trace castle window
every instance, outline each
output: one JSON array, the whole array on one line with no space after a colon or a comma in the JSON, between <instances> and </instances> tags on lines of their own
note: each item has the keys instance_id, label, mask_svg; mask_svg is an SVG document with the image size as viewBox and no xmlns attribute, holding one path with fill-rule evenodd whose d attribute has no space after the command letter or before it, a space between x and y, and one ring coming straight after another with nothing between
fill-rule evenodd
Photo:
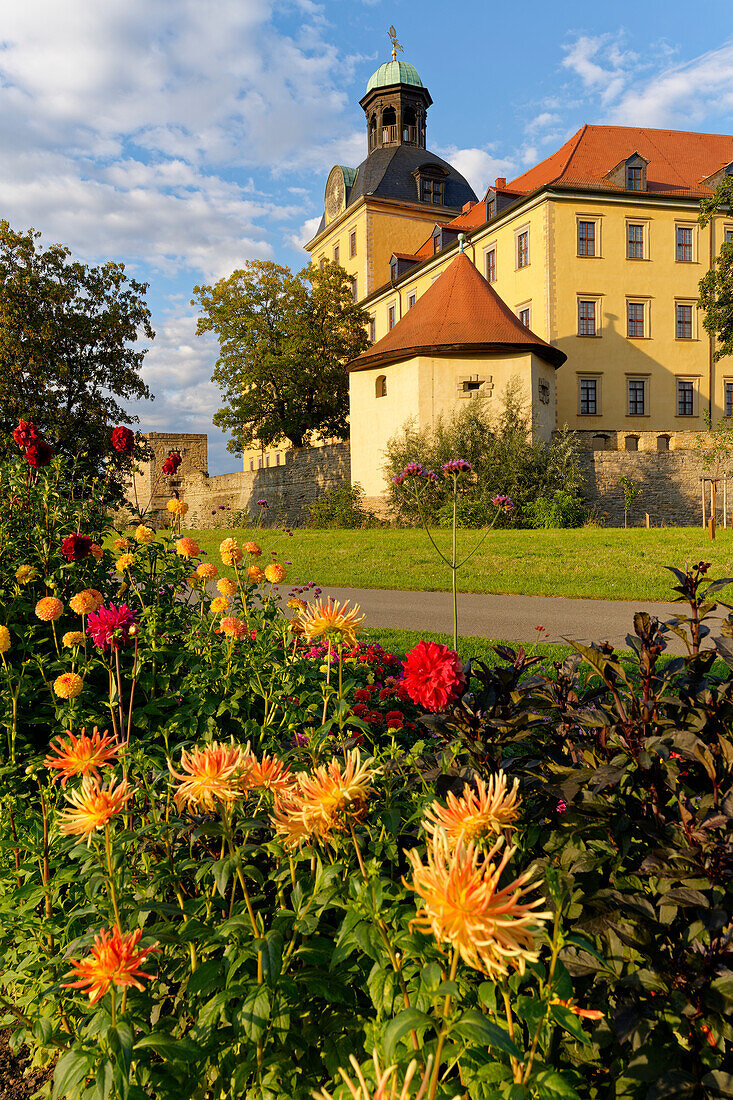
<instances>
[{"instance_id":1,"label":"castle window","mask_svg":"<svg viewBox=\"0 0 733 1100\"><path fill-rule=\"evenodd\" d=\"M417 144L417 124L416 113L414 107L406 107L403 113L403 130L402 139L404 143Z\"/></svg>"},{"instance_id":2,"label":"castle window","mask_svg":"<svg viewBox=\"0 0 733 1100\"><path fill-rule=\"evenodd\" d=\"M724 231L724 243L733 243L733 228L726 227Z\"/></svg>"},{"instance_id":3,"label":"castle window","mask_svg":"<svg viewBox=\"0 0 733 1100\"><path fill-rule=\"evenodd\" d=\"M647 410L646 389L647 384L646 379L640 378L627 378L627 408L629 416L641 416L646 415Z\"/></svg>"},{"instance_id":4,"label":"castle window","mask_svg":"<svg viewBox=\"0 0 733 1100\"><path fill-rule=\"evenodd\" d=\"M527 229L520 232L516 235L516 268L523 268L529 265L529 230Z\"/></svg>"},{"instance_id":5,"label":"castle window","mask_svg":"<svg viewBox=\"0 0 733 1100\"><path fill-rule=\"evenodd\" d=\"M646 311L645 307L646 303L637 301L627 301L627 336L630 338L643 338L646 334Z\"/></svg>"},{"instance_id":6,"label":"castle window","mask_svg":"<svg viewBox=\"0 0 733 1100\"><path fill-rule=\"evenodd\" d=\"M530 328L530 306L525 306L527 307L520 308L518 312L518 316L520 321L526 328Z\"/></svg>"},{"instance_id":7,"label":"castle window","mask_svg":"<svg viewBox=\"0 0 733 1100\"><path fill-rule=\"evenodd\" d=\"M693 339L693 304L676 303L675 309L676 313L676 339L681 340L689 340Z\"/></svg>"},{"instance_id":8,"label":"castle window","mask_svg":"<svg viewBox=\"0 0 733 1100\"><path fill-rule=\"evenodd\" d=\"M325 262L326 264L325 256L322 255L319 260L319 267L322 272L325 268Z\"/></svg>"},{"instance_id":9,"label":"castle window","mask_svg":"<svg viewBox=\"0 0 733 1100\"><path fill-rule=\"evenodd\" d=\"M275 459L276 457L276 466L280 466L281 462L280 463L281 457L281 456L280 452L276 452Z\"/></svg>"},{"instance_id":10,"label":"castle window","mask_svg":"<svg viewBox=\"0 0 733 1100\"><path fill-rule=\"evenodd\" d=\"M632 435L627 435L624 440L625 450L630 452L634 452L638 451L639 437Z\"/></svg>"},{"instance_id":11,"label":"castle window","mask_svg":"<svg viewBox=\"0 0 733 1100\"><path fill-rule=\"evenodd\" d=\"M334 263L339 264L340 260L340 245L336 244L333 249L333 259Z\"/></svg>"},{"instance_id":12,"label":"castle window","mask_svg":"<svg viewBox=\"0 0 733 1100\"><path fill-rule=\"evenodd\" d=\"M368 321L368 325L369 337L371 343L375 343L375 332L376 326L374 317L370 316Z\"/></svg>"},{"instance_id":13,"label":"castle window","mask_svg":"<svg viewBox=\"0 0 733 1100\"><path fill-rule=\"evenodd\" d=\"M491 219L495 216L496 212L496 199L492 198L486 202L486 208L487 220Z\"/></svg>"},{"instance_id":14,"label":"castle window","mask_svg":"<svg viewBox=\"0 0 733 1100\"><path fill-rule=\"evenodd\" d=\"M382 145L398 142L398 133L396 113L394 107L388 107L383 111L382 122Z\"/></svg>"},{"instance_id":15,"label":"castle window","mask_svg":"<svg viewBox=\"0 0 733 1100\"><path fill-rule=\"evenodd\" d=\"M583 416L590 415L597 415L599 411L599 390L598 379L594 378L579 378L579 415Z\"/></svg>"},{"instance_id":16,"label":"castle window","mask_svg":"<svg viewBox=\"0 0 733 1100\"><path fill-rule=\"evenodd\" d=\"M581 220L578 223L578 256L585 257L595 257L596 253L596 225L595 221Z\"/></svg>"},{"instance_id":17,"label":"castle window","mask_svg":"<svg viewBox=\"0 0 733 1100\"><path fill-rule=\"evenodd\" d=\"M377 377L375 385L375 394L376 398L386 397L387 393L387 383L386 376L382 375Z\"/></svg>"},{"instance_id":18,"label":"castle window","mask_svg":"<svg viewBox=\"0 0 733 1100\"><path fill-rule=\"evenodd\" d=\"M690 226L678 226L676 228L676 262L692 262L694 258L693 255L693 228Z\"/></svg>"},{"instance_id":19,"label":"castle window","mask_svg":"<svg viewBox=\"0 0 733 1100\"><path fill-rule=\"evenodd\" d=\"M358 300L357 281L357 276L351 276L349 280L351 288L352 297L355 302Z\"/></svg>"},{"instance_id":20,"label":"castle window","mask_svg":"<svg viewBox=\"0 0 733 1100\"><path fill-rule=\"evenodd\" d=\"M644 170L642 165L628 165L626 174L627 184L627 190L638 191L644 190Z\"/></svg>"},{"instance_id":21,"label":"castle window","mask_svg":"<svg viewBox=\"0 0 733 1100\"><path fill-rule=\"evenodd\" d=\"M727 417L733 417L733 380L725 380L724 385L724 415Z\"/></svg>"},{"instance_id":22,"label":"castle window","mask_svg":"<svg viewBox=\"0 0 733 1100\"><path fill-rule=\"evenodd\" d=\"M252 459L250 459L250 471L253 472L254 470L254 460Z\"/></svg>"},{"instance_id":23,"label":"castle window","mask_svg":"<svg viewBox=\"0 0 733 1100\"><path fill-rule=\"evenodd\" d=\"M657 452L664 452L669 451L670 437L667 435L659 435L656 442L657 444Z\"/></svg>"},{"instance_id":24,"label":"castle window","mask_svg":"<svg viewBox=\"0 0 733 1100\"><path fill-rule=\"evenodd\" d=\"M694 415L694 384L692 380L676 379L677 403L677 416L688 416L690 417Z\"/></svg>"},{"instance_id":25,"label":"castle window","mask_svg":"<svg viewBox=\"0 0 733 1100\"><path fill-rule=\"evenodd\" d=\"M351 231L349 239L349 252L350 258L354 258L357 253L357 236L356 231Z\"/></svg>"},{"instance_id":26,"label":"castle window","mask_svg":"<svg viewBox=\"0 0 733 1100\"><path fill-rule=\"evenodd\" d=\"M483 384L482 380L475 379L471 380L463 380L462 387L464 393L478 392Z\"/></svg>"},{"instance_id":27,"label":"castle window","mask_svg":"<svg viewBox=\"0 0 733 1100\"><path fill-rule=\"evenodd\" d=\"M416 299L416 291L409 294L407 301L407 307L408 311L415 305Z\"/></svg>"},{"instance_id":28,"label":"castle window","mask_svg":"<svg viewBox=\"0 0 733 1100\"><path fill-rule=\"evenodd\" d=\"M377 121L376 114L372 114L369 125L369 147L370 151L376 147L377 143Z\"/></svg>"},{"instance_id":29,"label":"castle window","mask_svg":"<svg viewBox=\"0 0 733 1100\"><path fill-rule=\"evenodd\" d=\"M485 264L486 278L489 283L496 281L496 246L488 249L485 254Z\"/></svg>"},{"instance_id":30,"label":"castle window","mask_svg":"<svg viewBox=\"0 0 733 1100\"><path fill-rule=\"evenodd\" d=\"M396 310L395 305L390 305L388 312L388 328L391 332L395 325L396 315Z\"/></svg>"},{"instance_id":31,"label":"castle window","mask_svg":"<svg viewBox=\"0 0 733 1100\"><path fill-rule=\"evenodd\" d=\"M644 236L644 224L636 223L627 223L627 258L632 259L645 259Z\"/></svg>"},{"instance_id":32,"label":"castle window","mask_svg":"<svg viewBox=\"0 0 733 1100\"><path fill-rule=\"evenodd\" d=\"M583 336L597 336L596 321L596 300L591 300L583 299L578 301L578 335Z\"/></svg>"},{"instance_id":33,"label":"castle window","mask_svg":"<svg viewBox=\"0 0 733 1100\"><path fill-rule=\"evenodd\" d=\"M444 181L440 180L428 179L423 178L421 181L421 192L420 196L422 201L431 203L435 205L442 205L444 202Z\"/></svg>"}]
</instances>

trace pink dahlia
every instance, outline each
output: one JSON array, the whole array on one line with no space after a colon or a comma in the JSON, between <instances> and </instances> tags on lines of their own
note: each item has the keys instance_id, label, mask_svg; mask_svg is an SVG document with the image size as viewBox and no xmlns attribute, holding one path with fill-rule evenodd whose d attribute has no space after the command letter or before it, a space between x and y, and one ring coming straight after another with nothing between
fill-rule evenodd
<instances>
[{"instance_id":1,"label":"pink dahlia","mask_svg":"<svg viewBox=\"0 0 733 1100\"><path fill-rule=\"evenodd\" d=\"M108 607L101 606L97 612L89 613L87 621L87 632L97 647L114 651L118 649L120 643L129 641L130 629L135 623L135 611L125 603L118 606L111 602Z\"/></svg>"},{"instance_id":2,"label":"pink dahlia","mask_svg":"<svg viewBox=\"0 0 733 1100\"><path fill-rule=\"evenodd\" d=\"M431 712L436 712L444 708L462 695L467 685L462 663L457 654L446 646L438 643L421 641L410 651L406 654L406 659L403 663L404 673L402 684L411 700Z\"/></svg>"}]
</instances>

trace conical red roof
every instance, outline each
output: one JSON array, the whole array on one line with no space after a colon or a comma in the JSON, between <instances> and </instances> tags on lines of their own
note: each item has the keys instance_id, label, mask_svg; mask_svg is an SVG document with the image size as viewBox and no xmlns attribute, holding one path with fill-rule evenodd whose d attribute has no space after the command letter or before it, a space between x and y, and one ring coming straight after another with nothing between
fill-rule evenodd
<instances>
[{"instance_id":1,"label":"conical red roof","mask_svg":"<svg viewBox=\"0 0 733 1100\"><path fill-rule=\"evenodd\" d=\"M348 364L349 371L368 369L421 355L436 356L449 356L456 353L518 351L533 352L557 368L567 359L564 353L548 344L524 326L479 272L465 253L460 253L389 333Z\"/></svg>"}]
</instances>

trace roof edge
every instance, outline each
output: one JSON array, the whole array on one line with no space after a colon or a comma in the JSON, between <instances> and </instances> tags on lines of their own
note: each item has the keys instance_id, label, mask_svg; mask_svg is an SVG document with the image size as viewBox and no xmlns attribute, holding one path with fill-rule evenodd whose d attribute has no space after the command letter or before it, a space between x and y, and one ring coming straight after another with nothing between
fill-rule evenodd
<instances>
[{"instance_id":1,"label":"roof edge","mask_svg":"<svg viewBox=\"0 0 733 1100\"><path fill-rule=\"evenodd\" d=\"M346 364L348 374L391 364L424 355L436 358L450 358L456 355L472 356L479 352L510 351L515 354L533 353L557 369L567 360L567 355L558 348L545 343L529 343L524 344L490 342L486 343L469 343L416 346L409 348L391 350L370 356L368 350Z\"/></svg>"}]
</instances>

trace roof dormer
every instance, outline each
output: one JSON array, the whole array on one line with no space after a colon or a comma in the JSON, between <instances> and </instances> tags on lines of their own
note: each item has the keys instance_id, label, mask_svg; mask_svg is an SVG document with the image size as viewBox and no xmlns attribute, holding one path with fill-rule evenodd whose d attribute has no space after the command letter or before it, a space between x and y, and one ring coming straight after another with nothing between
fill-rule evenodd
<instances>
[{"instance_id":1,"label":"roof dormer","mask_svg":"<svg viewBox=\"0 0 733 1100\"><path fill-rule=\"evenodd\" d=\"M418 166L412 173L416 183L419 201L436 205L445 205L445 181L449 172L436 163L427 162Z\"/></svg>"},{"instance_id":2,"label":"roof dormer","mask_svg":"<svg viewBox=\"0 0 733 1100\"><path fill-rule=\"evenodd\" d=\"M636 150L633 154L619 162L605 177L608 181L625 190L632 191L647 191L647 168L649 161Z\"/></svg>"},{"instance_id":3,"label":"roof dormer","mask_svg":"<svg viewBox=\"0 0 733 1100\"><path fill-rule=\"evenodd\" d=\"M723 181L727 177L733 177L733 162L723 165L715 172L708 176L703 178L699 181L701 185L709 188L714 191Z\"/></svg>"}]
</instances>

